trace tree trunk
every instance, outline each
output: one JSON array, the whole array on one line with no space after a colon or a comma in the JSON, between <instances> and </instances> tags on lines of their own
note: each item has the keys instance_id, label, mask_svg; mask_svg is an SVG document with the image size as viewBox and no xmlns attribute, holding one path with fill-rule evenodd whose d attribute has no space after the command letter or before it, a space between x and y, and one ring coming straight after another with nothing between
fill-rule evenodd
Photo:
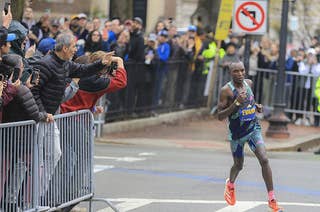
<instances>
[{"instance_id":1,"label":"tree trunk","mask_svg":"<svg viewBox=\"0 0 320 212\"><path fill-rule=\"evenodd\" d=\"M11 7L13 18L13 20L20 20L18 21L22 20L23 13L25 0L15 0L10 2L13 2L11 3Z\"/></svg>"},{"instance_id":2,"label":"tree trunk","mask_svg":"<svg viewBox=\"0 0 320 212\"><path fill-rule=\"evenodd\" d=\"M110 18L115 17L120 17L121 20L123 20L127 19L132 18L133 14L133 0L111 0L110 3Z\"/></svg>"},{"instance_id":3,"label":"tree trunk","mask_svg":"<svg viewBox=\"0 0 320 212\"><path fill-rule=\"evenodd\" d=\"M197 17L201 17L202 26L205 27L209 27L215 30L219 12L221 0L199 0L197 8L191 17L191 23L199 25L199 24L194 22L199 18Z\"/></svg>"}]
</instances>

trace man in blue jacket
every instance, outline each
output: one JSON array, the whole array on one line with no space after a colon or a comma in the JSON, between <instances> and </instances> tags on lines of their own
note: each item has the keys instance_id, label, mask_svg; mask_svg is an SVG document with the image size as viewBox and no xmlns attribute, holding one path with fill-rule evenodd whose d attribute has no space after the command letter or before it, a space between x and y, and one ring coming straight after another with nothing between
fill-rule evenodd
<instances>
[{"instance_id":1,"label":"man in blue jacket","mask_svg":"<svg viewBox=\"0 0 320 212\"><path fill-rule=\"evenodd\" d=\"M170 54L170 45L167 43L168 33L166 30L163 30L158 33L158 39L159 45L158 43L157 53L159 58L158 65L156 71L156 81L153 99L153 106L155 107L160 104L159 103L161 97L162 91L163 82L164 80L167 76L168 69L167 64Z\"/></svg>"}]
</instances>

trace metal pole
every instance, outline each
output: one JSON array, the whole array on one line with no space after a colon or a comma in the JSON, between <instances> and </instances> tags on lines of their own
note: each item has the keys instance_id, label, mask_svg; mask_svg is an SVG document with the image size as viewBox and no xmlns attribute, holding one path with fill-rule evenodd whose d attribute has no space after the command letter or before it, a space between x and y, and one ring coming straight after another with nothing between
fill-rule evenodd
<instances>
[{"instance_id":1,"label":"metal pole","mask_svg":"<svg viewBox=\"0 0 320 212\"><path fill-rule=\"evenodd\" d=\"M283 0L282 5L281 27L280 36L280 41L279 64L279 69L277 75L276 87L276 91L277 95L274 96L274 109L273 114L269 120L269 127L265 135L269 137L280 138L288 138L290 134L288 131L287 124L290 120L285 116L284 109L286 105L285 100L284 91L285 93L285 67L287 36L287 26L289 6L289 0Z\"/></svg>"},{"instance_id":2,"label":"metal pole","mask_svg":"<svg viewBox=\"0 0 320 212\"><path fill-rule=\"evenodd\" d=\"M221 46L221 40L218 40L217 43L217 49L214 62L213 69L210 71L212 71L211 76L209 88L209 91L207 103L207 107L210 109L212 108L213 100L214 88L217 75L218 69L219 53Z\"/></svg>"},{"instance_id":3,"label":"metal pole","mask_svg":"<svg viewBox=\"0 0 320 212\"><path fill-rule=\"evenodd\" d=\"M245 39L245 46L244 55L244 59L243 64L244 62L245 69L247 72L248 74L250 67L250 54L251 40L251 36L248 34L246 34Z\"/></svg>"}]
</instances>

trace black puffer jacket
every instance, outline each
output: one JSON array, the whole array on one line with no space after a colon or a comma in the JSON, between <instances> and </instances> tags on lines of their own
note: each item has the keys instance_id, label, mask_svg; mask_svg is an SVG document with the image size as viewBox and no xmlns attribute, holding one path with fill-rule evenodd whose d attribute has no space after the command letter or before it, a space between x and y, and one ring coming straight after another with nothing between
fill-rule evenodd
<instances>
[{"instance_id":1,"label":"black puffer jacket","mask_svg":"<svg viewBox=\"0 0 320 212\"><path fill-rule=\"evenodd\" d=\"M129 51L129 59L132 59L138 62L143 62L145 58L144 55L144 42L143 33L140 31L135 31L130 34Z\"/></svg>"},{"instance_id":2,"label":"black puffer jacket","mask_svg":"<svg viewBox=\"0 0 320 212\"><path fill-rule=\"evenodd\" d=\"M17 89L17 94L11 102L3 108L3 122L12 122L28 120L33 120L37 122L41 121L45 121L48 115L44 112L39 112L39 109L33 96L30 90L26 86L22 85Z\"/></svg>"},{"instance_id":3,"label":"black puffer jacket","mask_svg":"<svg viewBox=\"0 0 320 212\"><path fill-rule=\"evenodd\" d=\"M40 60L36 61L32 66L40 70L40 80L39 85L32 88L32 92L37 103L39 107L40 111L45 111L48 113L55 114L60 104L63 97L66 86L66 78L76 78L88 76L92 75L103 69L104 67L100 60L94 63L90 64L81 64L75 63L71 61L65 61L61 59L53 52L51 54L47 55Z\"/></svg>"}]
</instances>

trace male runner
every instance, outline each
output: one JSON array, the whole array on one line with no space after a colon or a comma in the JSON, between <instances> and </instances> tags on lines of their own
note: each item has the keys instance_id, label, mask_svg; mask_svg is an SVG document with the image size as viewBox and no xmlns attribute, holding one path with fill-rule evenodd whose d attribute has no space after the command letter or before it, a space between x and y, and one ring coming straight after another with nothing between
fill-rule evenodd
<instances>
[{"instance_id":1,"label":"male runner","mask_svg":"<svg viewBox=\"0 0 320 212\"><path fill-rule=\"evenodd\" d=\"M218 108L218 119L222 120L228 117L229 121L230 143L234 163L230 171L230 176L226 181L224 196L225 200L229 205L233 205L236 203L235 190L235 185L234 185L236 178L243 167L244 157L244 144L247 142L250 148L255 154L258 159L262 169L262 175L267 188L269 201L268 200L269 206L273 211L281 211L281 209L278 205L275 196L273 188L272 173L268 160L264 143L261 132L261 127L255 114L257 112L262 113L262 105L255 102L252 90L252 81L248 79L244 79L245 75L245 70L242 62L230 63L229 69L232 80L222 87L220 94L220 98Z\"/></svg>"}]
</instances>

